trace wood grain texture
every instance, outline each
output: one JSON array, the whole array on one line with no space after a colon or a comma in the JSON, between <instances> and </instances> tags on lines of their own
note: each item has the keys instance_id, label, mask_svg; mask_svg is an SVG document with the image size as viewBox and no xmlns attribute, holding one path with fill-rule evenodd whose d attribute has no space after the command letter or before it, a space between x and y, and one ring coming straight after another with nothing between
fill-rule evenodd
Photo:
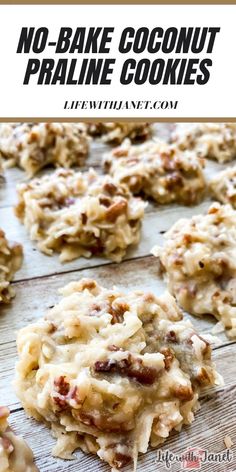
<instances>
[{"instance_id":1,"label":"wood grain texture","mask_svg":"<svg viewBox=\"0 0 236 472\"><path fill-rule=\"evenodd\" d=\"M89 471L108 472L109 468L94 457L78 452L74 461L62 461L51 456L51 451L54 441L46 427L26 417L13 390L14 366L17 358L15 338L17 330L44 315L45 311L60 299L58 289L71 281L86 277L94 278L105 286L116 285L123 290L141 289L145 291L151 291L160 295L166 287L158 272L156 259L150 255L151 248L156 244L162 244L163 234L178 219L200 213L208 208L210 202L208 198L199 205L191 208L176 205L166 206L157 206L151 203L146 212L143 226L141 242L138 246L129 250L125 261L120 264L115 264L103 258L81 259L62 265L57 256L49 257L39 252L35 244L30 241L25 229L14 216L13 207L16 201L16 184L26 178L24 172L14 168L6 171L6 182L0 189L0 225L6 232L10 239L21 242L24 247L24 262L22 268L16 275L14 284L16 296L9 306L1 307L0 326L0 404L8 404L11 409L11 424L18 434L22 434L33 449L40 472L85 472ZM235 419L236 395L236 369L234 361L236 354L236 342L229 340L224 333L220 333L218 345L214 348L213 357L219 372L224 375L225 386L204 392L201 400L202 408L196 415L196 421L189 427L184 427L181 433L174 433L166 442L162 449L181 454L189 447L199 447L216 453L225 450L223 440L226 434L231 436L232 441L236 442L236 424ZM139 460L138 471L151 472L167 470L164 465L155 463L157 451L150 451ZM92 143L88 166L95 166L100 173L101 155L110 148L97 141ZM232 472L236 470L236 452L232 463L218 463L202 464L201 470L205 472ZM192 317L186 314L201 333L210 333L216 322L211 316L202 318ZM223 167L213 162L207 162L206 177L208 178ZM160 136L168 138L170 125L156 125L156 131ZM180 464L173 464L170 471L180 472ZM129 468L123 470L128 472Z\"/></svg>"}]
</instances>

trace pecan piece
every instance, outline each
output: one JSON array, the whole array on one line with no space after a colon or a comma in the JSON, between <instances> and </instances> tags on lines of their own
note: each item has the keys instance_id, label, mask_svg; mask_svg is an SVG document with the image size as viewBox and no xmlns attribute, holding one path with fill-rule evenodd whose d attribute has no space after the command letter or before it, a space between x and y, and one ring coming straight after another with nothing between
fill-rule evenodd
<instances>
[{"instance_id":1,"label":"pecan piece","mask_svg":"<svg viewBox=\"0 0 236 472\"><path fill-rule=\"evenodd\" d=\"M92 316L97 316L101 313L102 307L102 306L96 303L93 303L90 307L89 315Z\"/></svg>"},{"instance_id":2,"label":"pecan piece","mask_svg":"<svg viewBox=\"0 0 236 472\"><path fill-rule=\"evenodd\" d=\"M118 217L126 212L127 208L127 201L125 200L120 200L109 207L106 211L106 218L108 222L114 223Z\"/></svg>"},{"instance_id":3,"label":"pecan piece","mask_svg":"<svg viewBox=\"0 0 236 472\"><path fill-rule=\"evenodd\" d=\"M164 356L164 360L165 368L168 372L169 371L174 358L174 355L171 350L167 347L163 347L160 351Z\"/></svg>"},{"instance_id":4,"label":"pecan piece","mask_svg":"<svg viewBox=\"0 0 236 472\"><path fill-rule=\"evenodd\" d=\"M56 392L63 396L65 396L69 393L70 387L69 383L65 380L66 378L65 376L61 376L55 379L54 380L54 385Z\"/></svg>"},{"instance_id":5,"label":"pecan piece","mask_svg":"<svg viewBox=\"0 0 236 472\"><path fill-rule=\"evenodd\" d=\"M205 368L203 367L202 366L196 377L197 382L201 385L207 386L208 385L211 383L211 378L209 374Z\"/></svg>"},{"instance_id":6,"label":"pecan piece","mask_svg":"<svg viewBox=\"0 0 236 472\"><path fill-rule=\"evenodd\" d=\"M103 196L99 198L99 203L103 205L108 208L109 206L110 208L111 203L111 199L108 197Z\"/></svg>"},{"instance_id":7,"label":"pecan piece","mask_svg":"<svg viewBox=\"0 0 236 472\"><path fill-rule=\"evenodd\" d=\"M129 305L125 303L117 303L115 307L111 306L109 310L109 312L112 316L112 324L118 323L122 323L124 318L124 313L130 309Z\"/></svg>"},{"instance_id":8,"label":"pecan piece","mask_svg":"<svg viewBox=\"0 0 236 472\"><path fill-rule=\"evenodd\" d=\"M58 407L60 410L64 410L66 409L68 405L66 399L67 398L62 398L55 396L53 396L53 399L55 403Z\"/></svg>"},{"instance_id":9,"label":"pecan piece","mask_svg":"<svg viewBox=\"0 0 236 472\"><path fill-rule=\"evenodd\" d=\"M113 156L118 157L124 157L128 156L128 149L117 148L113 150Z\"/></svg>"},{"instance_id":10,"label":"pecan piece","mask_svg":"<svg viewBox=\"0 0 236 472\"><path fill-rule=\"evenodd\" d=\"M35 131L31 131L30 135L29 133L28 142L30 144L34 142L34 141L37 142L39 137L39 134Z\"/></svg>"},{"instance_id":11,"label":"pecan piece","mask_svg":"<svg viewBox=\"0 0 236 472\"><path fill-rule=\"evenodd\" d=\"M57 329L57 327L54 323L50 322L49 323L48 328L48 332L49 334L53 334ZM55 306L53 305L48 308L51 309Z\"/></svg>"},{"instance_id":12,"label":"pecan piece","mask_svg":"<svg viewBox=\"0 0 236 472\"><path fill-rule=\"evenodd\" d=\"M213 214L218 212L219 210L219 208L213 206L212 205L208 211L208 214Z\"/></svg>"},{"instance_id":13,"label":"pecan piece","mask_svg":"<svg viewBox=\"0 0 236 472\"><path fill-rule=\"evenodd\" d=\"M81 213L81 218L83 226L84 225L87 223L88 218L86 214L87 213Z\"/></svg>"},{"instance_id":14,"label":"pecan piece","mask_svg":"<svg viewBox=\"0 0 236 472\"><path fill-rule=\"evenodd\" d=\"M192 235L187 233L183 235L183 243L187 245L192 243L193 242Z\"/></svg>"},{"instance_id":15,"label":"pecan piece","mask_svg":"<svg viewBox=\"0 0 236 472\"><path fill-rule=\"evenodd\" d=\"M95 288L96 288L97 285L95 281L91 279L85 279L81 281L81 289L84 290L86 289L91 290Z\"/></svg>"},{"instance_id":16,"label":"pecan piece","mask_svg":"<svg viewBox=\"0 0 236 472\"><path fill-rule=\"evenodd\" d=\"M98 255L102 253L104 249L103 243L102 242L100 238L95 238L95 244L93 244L90 246L89 247L90 252L94 255Z\"/></svg>"},{"instance_id":17,"label":"pecan piece","mask_svg":"<svg viewBox=\"0 0 236 472\"><path fill-rule=\"evenodd\" d=\"M172 330L171 330L166 334L165 339L166 341L170 343L178 343L177 336L176 338L176 333Z\"/></svg>"},{"instance_id":18,"label":"pecan piece","mask_svg":"<svg viewBox=\"0 0 236 472\"><path fill-rule=\"evenodd\" d=\"M104 189L109 195L114 196L116 194L117 190L116 184L115 186L112 182L107 182L106 184L105 182L103 189L104 187Z\"/></svg>"},{"instance_id":19,"label":"pecan piece","mask_svg":"<svg viewBox=\"0 0 236 472\"><path fill-rule=\"evenodd\" d=\"M120 453L116 453L113 460L113 464L117 469L121 469L122 468L131 462L131 457L127 455Z\"/></svg>"},{"instance_id":20,"label":"pecan piece","mask_svg":"<svg viewBox=\"0 0 236 472\"><path fill-rule=\"evenodd\" d=\"M109 372L114 368L112 367L116 367L117 363L117 361L113 360L108 360L104 361L96 361L94 365L94 368L96 372Z\"/></svg>"},{"instance_id":21,"label":"pecan piece","mask_svg":"<svg viewBox=\"0 0 236 472\"><path fill-rule=\"evenodd\" d=\"M169 175L166 181L166 188L171 191L173 189L177 186L179 186L183 185L183 179L180 174L176 173L171 174L173 175Z\"/></svg>"},{"instance_id":22,"label":"pecan piece","mask_svg":"<svg viewBox=\"0 0 236 472\"><path fill-rule=\"evenodd\" d=\"M151 385L154 383L158 376L158 371L155 369L150 367L144 366L140 360L139 360L132 364L131 364L130 368L129 368L127 373L129 378L132 378L144 385Z\"/></svg>"},{"instance_id":23,"label":"pecan piece","mask_svg":"<svg viewBox=\"0 0 236 472\"><path fill-rule=\"evenodd\" d=\"M187 386L181 385L175 385L173 389L173 393L177 398L181 400L186 401L192 400L194 394L192 388Z\"/></svg>"},{"instance_id":24,"label":"pecan piece","mask_svg":"<svg viewBox=\"0 0 236 472\"><path fill-rule=\"evenodd\" d=\"M112 359L103 361L99 361L95 362L94 367L95 372L117 373L124 376L137 381L143 385L151 385L155 382L158 377L159 373L156 369L143 365L142 360L140 359L134 359L129 353L129 356L119 361Z\"/></svg>"},{"instance_id":25,"label":"pecan piece","mask_svg":"<svg viewBox=\"0 0 236 472\"><path fill-rule=\"evenodd\" d=\"M117 346L113 344L114 345L109 345L108 348L109 352L110 351L116 352L121 350L122 352L123 350L124 349L117 347L119 346Z\"/></svg>"},{"instance_id":26,"label":"pecan piece","mask_svg":"<svg viewBox=\"0 0 236 472\"><path fill-rule=\"evenodd\" d=\"M55 389L58 395L53 396L54 403L60 408L58 409L63 410L69 407L68 401L72 400L76 400L77 403L80 403L79 398L77 398L78 387L74 385L71 389L69 383L65 381L65 376L60 376L59 378L54 380L54 383Z\"/></svg>"}]
</instances>

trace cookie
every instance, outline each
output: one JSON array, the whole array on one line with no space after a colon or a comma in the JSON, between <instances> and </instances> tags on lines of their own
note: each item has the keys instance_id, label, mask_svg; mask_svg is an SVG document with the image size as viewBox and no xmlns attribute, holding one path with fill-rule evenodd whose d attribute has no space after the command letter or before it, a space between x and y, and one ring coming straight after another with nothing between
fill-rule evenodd
<instances>
[{"instance_id":1,"label":"cookie","mask_svg":"<svg viewBox=\"0 0 236 472\"><path fill-rule=\"evenodd\" d=\"M99 122L97 123L89 123L87 129L89 134L94 137L100 137L103 142L111 144L120 144L125 138L129 138L132 142L139 141L144 141L150 136L151 132L151 125L147 123L113 122Z\"/></svg>"},{"instance_id":2,"label":"cookie","mask_svg":"<svg viewBox=\"0 0 236 472\"><path fill-rule=\"evenodd\" d=\"M129 245L139 243L141 222L144 215L145 203L140 199L133 197L126 187L116 183L108 176L98 176L94 170L83 173L71 170L59 169L53 173L18 186L18 204L16 208L16 214L26 226L32 240L37 241L39 249L50 256L54 252L60 253L60 260L63 262L72 260L81 256L88 257L95 255L102 255L118 262L123 258Z\"/></svg>"},{"instance_id":3,"label":"cookie","mask_svg":"<svg viewBox=\"0 0 236 472\"><path fill-rule=\"evenodd\" d=\"M14 291L10 283L12 280L16 271L20 268L21 264L22 264L23 254L22 246L17 243L11 243L7 240L4 232L0 228L0 303L9 303L12 297L14 297Z\"/></svg>"},{"instance_id":4,"label":"cookie","mask_svg":"<svg viewBox=\"0 0 236 472\"><path fill-rule=\"evenodd\" d=\"M9 409L5 407L0 407L0 468L1 472L39 472L33 461L33 454L31 450L23 439L19 436L15 435L8 425L8 417L10 413Z\"/></svg>"},{"instance_id":5,"label":"cookie","mask_svg":"<svg viewBox=\"0 0 236 472\"><path fill-rule=\"evenodd\" d=\"M209 188L212 195L215 199L222 203L227 204L231 204L236 209L236 166L232 166L218 173L210 180L209 184Z\"/></svg>"},{"instance_id":6,"label":"cookie","mask_svg":"<svg viewBox=\"0 0 236 472\"><path fill-rule=\"evenodd\" d=\"M127 140L123 144L104 156L104 164L106 171L110 173L116 181L126 184L134 194L143 194L161 204L177 202L189 205L195 204L201 200L204 194L206 184L203 173L204 161L196 157L194 153L188 152L181 152L174 147L168 145L162 141L149 141L141 145L133 145Z\"/></svg>"},{"instance_id":7,"label":"cookie","mask_svg":"<svg viewBox=\"0 0 236 472\"><path fill-rule=\"evenodd\" d=\"M198 335L190 321L183 320L182 312L177 306L172 296L167 293L157 297L151 293L136 292L124 293L115 288L107 289L100 286L92 279L83 279L78 282L72 282L61 290L63 297L43 318L19 331L17 343L19 358L15 383L17 393L27 413L40 421L46 422L57 441L52 453L62 458L71 459L75 449L80 448L84 451L96 454L116 471L130 462L136 463L139 452L146 452L149 444L153 447L164 442L172 430L180 431L181 427L194 421L194 413L199 407L198 399L201 389L222 382L212 363L210 341Z\"/></svg>"},{"instance_id":8,"label":"cookie","mask_svg":"<svg viewBox=\"0 0 236 472\"><path fill-rule=\"evenodd\" d=\"M68 168L72 166L82 166L87 158L89 147L89 143L86 131L86 126L81 123L5 123L0 126L0 153L7 166L18 166L25 170L29 177L30 177L46 166L50 165Z\"/></svg>"},{"instance_id":9,"label":"cookie","mask_svg":"<svg viewBox=\"0 0 236 472\"><path fill-rule=\"evenodd\" d=\"M222 205L215 203L210 206L207 214L201 214L188 219L179 219L164 236L165 240L163 247L157 247L153 249L154 254L158 256L162 269L165 273L169 291L174 295L182 308L192 314L200 316L210 314L222 323L228 334L233 338L236 334L236 215L236 211L229 205Z\"/></svg>"}]
</instances>

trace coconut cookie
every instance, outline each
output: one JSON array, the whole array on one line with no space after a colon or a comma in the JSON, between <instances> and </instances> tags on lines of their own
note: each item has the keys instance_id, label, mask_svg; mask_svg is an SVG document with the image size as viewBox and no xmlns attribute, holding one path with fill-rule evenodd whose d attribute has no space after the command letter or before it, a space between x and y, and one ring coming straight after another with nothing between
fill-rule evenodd
<instances>
[{"instance_id":1,"label":"coconut cookie","mask_svg":"<svg viewBox=\"0 0 236 472\"><path fill-rule=\"evenodd\" d=\"M11 166L17 165L22 168L27 172L28 176L32 176L44 167L49 165L67 167L83 165L88 153L88 139L86 131L86 126L81 123L10 123L0 125L0 154L6 161L6 165Z\"/></svg>"},{"instance_id":2,"label":"coconut cookie","mask_svg":"<svg viewBox=\"0 0 236 472\"><path fill-rule=\"evenodd\" d=\"M213 177L209 183L209 187L212 194L214 198L223 203L227 203L231 204L236 209L236 166L233 166L224 170L221 172L217 173L215 177Z\"/></svg>"},{"instance_id":3,"label":"coconut cookie","mask_svg":"<svg viewBox=\"0 0 236 472\"><path fill-rule=\"evenodd\" d=\"M21 244L15 243L9 243L5 236L5 234L0 228L0 303L9 303L12 297L14 297L14 291L10 284L13 278L15 273L20 267L22 263L23 253Z\"/></svg>"},{"instance_id":4,"label":"coconut cookie","mask_svg":"<svg viewBox=\"0 0 236 472\"><path fill-rule=\"evenodd\" d=\"M211 349L208 341L197 334L190 321L182 320L182 313L168 292L159 298L150 293L136 292L125 294L115 289L104 289L93 280L83 279L79 282L72 282L61 290L63 299L49 311L44 318L20 331L17 342L19 357L15 384L18 394L27 413L40 421L44 421L50 426L57 443L52 454L71 460L73 451L78 448L96 454L116 471L130 462L136 463L139 452L146 452L149 444L154 447L165 441L173 429L180 431L182 425L192 423L198 404L198 397L202 387L212 386L221 381L211 361Z\"/></svg>"},{"instance_id":5,"label":"coconut cookie","mask_svg":"<svg viewBox=\"0 0 236 472\"><path fill-rule=\"evenodd\" d=\"M21 437L15 435L13 431L9 428L8 421L8 417L10 413L9 409L5 407L0 407L0 472L37 472L38 470L33 461L33 455L31 450L25 442Z\"/></svg>"},{"instance_id":6,"label":"coconut cookie","mask_svg":"<svg viewBox=\"0 0 236 472\"><path fill-rule=\"evenodd\" d=\"M173 134L172 139L181 150L192 150L196 152L199 157L214 159L221 163L231 161L236 158L236 123L198 123L190 125L183 125L179 124Z\"/></svg>"},{"instance_id":7,"label":"coconut cookie","mask_svg":"<svg viewBox=\"0 0 236 472\"><path fill-rule=\"evenodd\" d=\"M151 125L147 123L131 123L127 122L123 123L117 122L103 122L105 123L100 122L96 123L89 123L87 128L90 135L94 137L100 137L103 142L113 144L120 144L124 139L128 137L132 141L142 141L146 139L150 136L151 132Z\"/></svg>"},{"instance_id":8,"label":"coconut cookie","mask_svg":"<svg viewBox=\"0 0 236 472\"><path fill-rule=\"evenodd\" d=\"M105 168L118 182L127 184L130 189L134 194L138 194L142 193L161 204L175 202L183 203L189 205L199 202L203 196L206 186L203 173L204 161L197 158L194 153L187 152L183 153L174 147L168 145L160 140L154 141L150 141L141 145L133 145L127 140L119 147L118 147L104 157L104 162Z\"/></svg>"},{"instance_id":9,"label":"coconut cookie","mask_svg":"<svg viewBox=\"0 0 236 472\"><path fill-rule=\"evenodd\" d=\"M0 186L1 184L5 179L4 178L4 173L3 164L1 156L0 157Z\"/></svg>"},{"instance_id":10,"label":"coconut cookie","mask_svg":"<svg viewBox=\"0 0 236 472\"><path fill-rule=\"evenodd\" d=\"M209 209L207 214L194 216L190 219L180 219L165 235L164 247L153 249L154 254L159 257L161 268L165 271L169 290L175 296L181 307L190 313L197 315L211 314L216 317L228 331L229 336L236 336L236 217L236 213L230 205L222 205L215 203Z\"/></svg>"},{"instance_id":11,"label":"coconut cookie","mask_svg":"<svg viewBox=\"0 0 236 472\"><path fill-rule=\"evenodd\" d=\"M133 197L125 186L116 183L108 176L99 176L92 170L82 173L71 170L60 169L51 174L22 185L18 186L18 204L16 208L16 214L26 226L32 240L38 241L38 246L41 251L49 255L55 251L60 253L61 262L69 261L81 256L88 257L95 255L103 255L115 261L120 261L125 254L129 245L139 243L141 221L144 215L145 202Z\"/></svg>"}]
</instances>

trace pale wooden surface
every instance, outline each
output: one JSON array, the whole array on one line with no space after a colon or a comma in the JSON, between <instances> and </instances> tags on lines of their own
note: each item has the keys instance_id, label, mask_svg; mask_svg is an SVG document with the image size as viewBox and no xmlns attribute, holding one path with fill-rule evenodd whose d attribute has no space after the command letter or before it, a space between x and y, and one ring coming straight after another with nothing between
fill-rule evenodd
<instances>
[{"instance_id":1,"label":"pale wooden surface","mask_svg":"<svg viewBox=\"0 0 236 472\"><path fill-rule=\"evenodd\" d=\"M150 204L147 210L143 226L142 239L139 246L128 251L126 260L119 264L113 264L102 258L80 259L67 264L60 264L57 256L49 257L41 254L29 239L25 230L13 214L13 206L16 201L15 184L25 179L24 173L18 169L9 169L6 173L7 180L0 190L0 225L6 232L8 237L23 244L25 257L21 270L16 274L15 283L16 296L11 305L1 308L0 325L0 404L9 405L11 410L10 422L16 432L23 435L33 449L40 472L95 471L103 472L109 471L109 467L103 464L95 457L78 452L74 461L65 461L53 458L50 452L54 441L46 427L31 419L27 419L15 394L11 384L14 377L14 365L17 359L15 340L17 330L44 314L45 310L59 300L58 289L67 283L85 276L93 277L106 286L117 285L125 290L140 289L160 293L165 289L165 285L159 277L155 258L150 255L150 250L154 244L161 244L164 232L179 218L202 212L209 206L208 198L196 207L188 208L176 205L159 207ZM236 355L236 341L229 341L224 333L220 333L218 346L213 350L213 358L216 363L218 371L224 376L226 386L209 390L202 395L202 409L197 413L195 422L189 427L185 427L180 434L174 433L161 448L177 454L181 454L189 447L208 449L211 453L225 451L223 439L228 434L236 444L236 427L235 420L236 369L234 360ZM139 458L138 471L150 472L167 470L164 465L155 463L156 451L150 451L144 456ZM218 463L202 464L201 470L209 472L229 472L236 471L236 453L234 445L235 457L231 463ZM96 167L100 173L99 166L103 152L109 148L99 143L93 143L88 165ZM216 322L211 316L201 319L190 317L195 326L202 332L211 332ZM208 161L206 172L208 177L223 167ZM168 137L168 125L160 125L159 134L163 137ZM180 465L174 464L170 470L180 472Z\"/></svg>"}]
</instances>

